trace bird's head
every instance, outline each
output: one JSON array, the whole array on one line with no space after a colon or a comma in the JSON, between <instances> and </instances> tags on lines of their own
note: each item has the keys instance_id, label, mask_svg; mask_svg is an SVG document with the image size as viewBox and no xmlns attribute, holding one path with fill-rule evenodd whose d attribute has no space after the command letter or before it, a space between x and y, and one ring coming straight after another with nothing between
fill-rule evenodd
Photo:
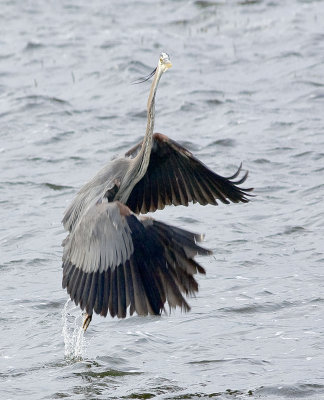
<instances>
[{"instance_id":1,"label":"bird's head","mask_svg":"<svg viewBox=\"0 0 324 400\"><path fill-rule=\"evenodd\" d=\"M164 52L163 51L160 55L158 66L159 70L160 68L162 72L164 72L168 69L172 67L172 63L171 62L168 54Z\"/></svg>"},{"instance_id":2,"label":"bird's head","mask_svg":"<svg viewBox=\"0 0 324 400\"><path fill-rule=\"evenodd\" d=\"M148 80L154 76L157 71L158 73L159 78L166 70L172 67L172 63L171 62L168 54L164 52L161 52L157 67L147 76L139 79L133 82L133 84L137 84L142 83Z\"/></svg>"}]
</instances>

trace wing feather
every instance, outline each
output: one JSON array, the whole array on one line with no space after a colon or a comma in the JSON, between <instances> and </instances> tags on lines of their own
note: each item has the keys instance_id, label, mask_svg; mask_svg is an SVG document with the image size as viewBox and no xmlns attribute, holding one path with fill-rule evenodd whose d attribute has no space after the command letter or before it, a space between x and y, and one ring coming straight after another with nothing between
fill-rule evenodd
<instances>
[{"instance_id":1,"label":"wing feather","mask_svg":"<svg viewBox=\"0 0 324 400\"><path fill-rule=\"evenodd\" d=\"M98 314L100 314L101 310L102 310L104 293L104 280L105 274L103 273L100 274L99 271L97 271L98 275L98 283L96 296L96 300L94 306L94 311Z\"/></svg>"},{"instance_id":2,"label":"wing feather","mask_svg":"<svg viewBox=\"0 0 324 400\"><path fill-rule=\"evenodd\" d=\"M70 281L65 284L63 282L63 288L65 285L68 289L68 293L70 294L71 299L76 299L76 294L81 282L81 278L83 274L82 270L78 268L74 268L71 277ZM73 267L72 263L71 266Z\"/></svg>"},{"instance_id":3,"label":"wing feather","mask_svg":"<svg viewBox=\"0 0 324 400\"><path fill-rule=\"evenodd\" d=\"M138 265L135 263L133 259L130 260L131 274L134 287L134 308L139 315L147 315L148 311L147 310L146 297L140 277L138 269Z\"/></svg>"},{"instance_id":4,"label":"wing feather","mask_svg":"<svg viewBox=\"0 0 324 400\"><path fill-rule=\"evenodd\" d=\"M102 304L102 308L100 312L100 315L106 317L108 313L109 300L110 294L110 281L111 269L109 268L108 270L102 273L104 276L104 290Z\"/></svg>"},{"instance_id":5,"label":"wing feather","mask_svg":"<svg viewBox=\"0 0 324 400\"><path fill-rule=\"evenodd\" d=\"M170 204L187 206L191 202L197 202L203 205L209 204L218 205L217 200L227 204L231 202L248 202L249 192L253 189L249 188L244 189L239 187L247 178L247 173L241 178L236 181L232 180L237 178L241 171L241 167L230 177L226 178L215 173L208 168L181 145L162 134L155 133L153 136L153 144L148 167L146 172L142 179L136 184L131 193L126 204L135 213L145 213L161 209ZM125 154L129 157L135 157L141 147L141 142Z\"/></svg>"},{"instance_id":6,"label":"wing feather","mask_svg":"<svg viewBox=\"0 0 324 400\"><path fill-rule=\"evenodd\" d=\"M118 296L117 281L117 277L116 268L112 270L111 277L110 288L109 307L110 314L113 318L114 317L118 314Z\"/></svg>"},{"instance_id":7,"label":"wing feather","mask_svg":"<svg viewBox=\"0 0 324 400\"><path fill-rule=\"evenodd\" d=\"M95 303L98 290L98 285L99 273L99 269L97 272L93 272L93 273L89 275L92 275L91 284L89 291L89 295L88 300L86 306L86 310L87 312L91 310L93 310Z\"/></svg>"},{"instance_id":8,"label":"wing feather","mask_svg":"<svg viewBox=\"0 0 324 400\"><path fill-rule=\"evenodd\" d=\"M96 210L90 210L82 217L73 231L68 236L64 242L63 273L62 285L70 295L71 299L90 315L94 312L106 316L109 312L112 317L125 318L128 310L131 315L135 310L138 315L154 314L158 315L164 310L164 306L167 301L171 308L180 307L187 312L190 308L182 294L193 294L198 291L198 285L194 277L197 272L204 273L204 269L193 259L197 254L204 255L211 253L197 244L201 240L202 236L144 217L140 219L127 208L117 201L112 203L104 202L93 206ZM110 246L108 250L103 246Z\"/></svg>"},{"instance_id":9,"label":"wing feather","mask_svg":"<svg viewBox=\"0 0 324 400\"><path fill-rule=\"evenodd\" d=\"M127 288L128 297L127 304L127 308L130 304L130 315L132 315L134 311L135 298L134 297L134 288L131 273L130 265L129 261L127 261L124 266L125 279Z\"/></svg>"},{"instance_id":10,"label":"wing feather","mask_svg":"<svg viewBox=\"0 0 324 400\"><path fill-rule=\"evenodd\" d=\"M125 279L123 265L119 265L116 271L117 273L117 278L118 298L118 315L117 313L118 318L125 318L127 309L126 302L126 292Z\"/></svg>"}]
</instances>

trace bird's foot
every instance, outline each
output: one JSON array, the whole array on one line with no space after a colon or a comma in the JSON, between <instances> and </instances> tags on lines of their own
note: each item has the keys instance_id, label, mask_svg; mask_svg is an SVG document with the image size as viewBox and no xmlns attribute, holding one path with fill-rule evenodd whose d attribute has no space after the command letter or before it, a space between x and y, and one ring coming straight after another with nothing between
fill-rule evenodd
<instances>
[{"instance_id":1,"label":"bird's foot","mask_svg":"<svg viewBox=\"0 0 324 400\"><path fill-rule=\"evenodd\" d=\"M85 314L85 320L84 320L82 328L83 328L83 329L85 333L92 319L92 315Z\"/></svg>"}]
</instances>

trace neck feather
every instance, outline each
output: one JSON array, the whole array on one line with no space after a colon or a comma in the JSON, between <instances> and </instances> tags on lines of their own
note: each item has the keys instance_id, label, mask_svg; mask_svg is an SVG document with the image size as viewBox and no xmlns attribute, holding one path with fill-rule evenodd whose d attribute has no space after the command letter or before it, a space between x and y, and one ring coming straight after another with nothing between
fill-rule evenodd
<instances>
[{"instance_id":1,"label":"neck feather","mask_svg":"<svg viewBox=\"0 0 324 400\"><path fill-rule=\"evenodd\" d=\"M137 156L132 160L130 161L131 165L123 180L119 191L115 199L120 201L126 203L129 196L134 187L144 175L148 167L152 145L152 140L154 127L155 109L155 97L158 84L162 74L162 71L157 68L151 87L147 105L147 126L141 149Z\"/></svg>"},{"instance_id":2,"label":"neck feather","mask_svg":"<svg viewBox=\"0 0 324 400\"><path fill-rule=\"evenodd\" d=\"M162 73L157 69L156 73L155 73L150 92L147 105L147 124L146 131L141 149L139 153L134 160L137 167L136 169L137 171L136 180L138 181L142 178L146 171L149 163L150 156L152 145L152 140L154 128L155 112L155 97L159 81L161 77Z\"/></svg>"}]
</instances>

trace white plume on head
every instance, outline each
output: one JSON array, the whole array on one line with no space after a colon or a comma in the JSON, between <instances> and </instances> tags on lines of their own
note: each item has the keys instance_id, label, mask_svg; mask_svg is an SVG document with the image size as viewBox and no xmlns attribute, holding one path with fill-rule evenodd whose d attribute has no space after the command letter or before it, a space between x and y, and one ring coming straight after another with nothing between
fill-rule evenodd
<instances>
[{"instance_id":1,"label":"white plume on head","mask_svg":"<svg viewBox=\"0 0 324 400\"><path fill-rule=\"evenodd\" d=\"M169 59L170 58L168 54L165 52L161 52L160 57L160 58L164 59L162 60Z\"/></svg>"}]
</instances>

